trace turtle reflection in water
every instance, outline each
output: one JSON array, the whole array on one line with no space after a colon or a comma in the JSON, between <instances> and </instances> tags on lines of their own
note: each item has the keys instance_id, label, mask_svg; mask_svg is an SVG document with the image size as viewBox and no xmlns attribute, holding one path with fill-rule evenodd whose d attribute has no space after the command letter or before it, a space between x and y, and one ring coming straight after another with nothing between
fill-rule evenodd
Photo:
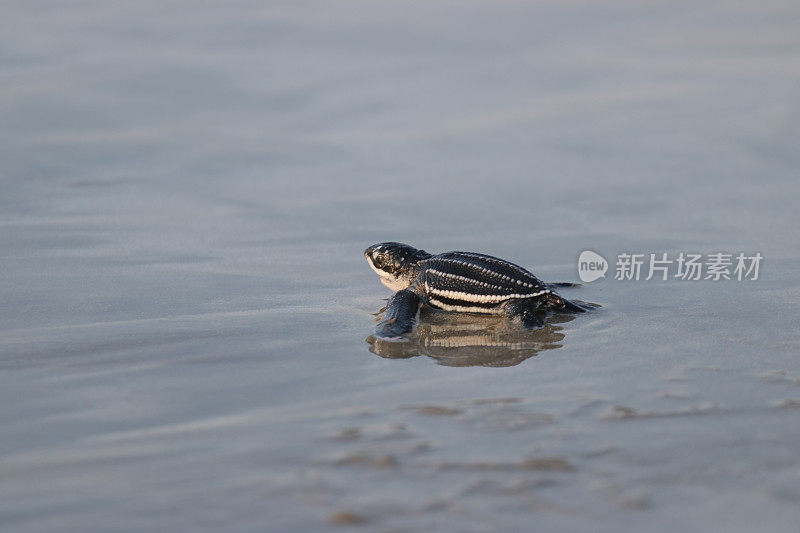
<instances>
[{"instance_id":1,"label":"turtle reflection in water","mask_svg":"<svg viewBox=\"0 0 800 533\"><path fill-rule=\"evenodd\" d=\"M565 335L559 325L574 319L572 315L557 315L549 318L543 326L534 330L522 330L510 326L506 321L499 318L460 314L455 315L434 310L424 309L415 333L405 342L395 342L371 335L367 340L371 352L382 357L392 359L404 359L424 355L434 359L438 364L455 367L477 366L494 367L507 367L517 365L542 351L560 348Z\"/></svg>"}]
</instances>

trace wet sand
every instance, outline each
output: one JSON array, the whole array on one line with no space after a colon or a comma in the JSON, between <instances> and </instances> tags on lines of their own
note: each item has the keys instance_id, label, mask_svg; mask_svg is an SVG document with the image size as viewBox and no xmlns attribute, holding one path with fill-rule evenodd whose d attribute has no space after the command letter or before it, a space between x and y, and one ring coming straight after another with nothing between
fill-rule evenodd
<instances>
[{"instance_id":1,"label":"wet sand","mask_svg":"<svg viewBox=\"0 0 800 533\"><path fill-rule=\"evenodd\" d=\"M0 23L0 399L0 528L3 532L440 530L463 531L795 531L800 518L800 335L797 328L800 204L800 8L794 2L611 3L342 3L124 4L87 1L9 6ZM761 252L765 258L758 281L598 281L563 293L604 307L524 334L496 320L429 313L411 342L400 348L367 341L387 294L361 256L367 244L397 239L431 251L472 250L509 258L547 280L575 280L579 252Z\"/></svg>"}]
</instances>

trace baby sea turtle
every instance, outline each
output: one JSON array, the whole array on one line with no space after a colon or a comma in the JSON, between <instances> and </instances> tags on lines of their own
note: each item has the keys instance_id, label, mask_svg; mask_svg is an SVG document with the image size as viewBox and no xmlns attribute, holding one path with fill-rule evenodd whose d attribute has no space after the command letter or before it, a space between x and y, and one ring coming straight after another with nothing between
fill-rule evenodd
<instances>
[{"instance_id":1,"label":"baby sea turtle","mask_svg":"<svg viewBox=\"0 0 800 533\"><path fill-rule=\"evenodd\" d=\"M448 311L503 315L513 322L530 329L543 326L542 316L547 312L560 313L580 313L597 306L572 302L561 297L552 290L556 286L570 286L574 284L546 284L525 269L508 261L484 254L455 251L434 255L405 244L394 242L386 242L371 246L364 251L367 262L380 277L381 282L395 293L389 300L383 322L378 325L375 336L385 339L400 338L415 326L421 304Z\"/></svg>"}]
</instances>

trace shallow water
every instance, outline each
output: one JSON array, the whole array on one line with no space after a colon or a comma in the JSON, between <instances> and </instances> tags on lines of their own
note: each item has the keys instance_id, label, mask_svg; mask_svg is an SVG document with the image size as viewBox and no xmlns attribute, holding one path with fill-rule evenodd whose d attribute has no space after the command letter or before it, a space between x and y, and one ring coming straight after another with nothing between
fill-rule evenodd
<instances>
[{"instance_id":1,"label":"shallow water","mask_svg":"<svg viewBox=\"0 0 800 533\"><path fill-rule=\"evenodd\" d=\"M497 3L238 2L218 5L84 2L7 5L0 23L0 514L1 531L322 531L357 524L371 530L448 530L671 531L795 531L800 517L800 333L797 328L800 204L800 8L795 2ZM611 258L620 252L761 252L765 258L758 281L600 281L563 293L604 307L531 333L515 333L499 320L429 313L413 341L401 347L366 342L387 293L361 257L367 244L401 240L434 252L457 249L491 253L529 267L544 280L575 280L577 254L588 248Z\"/></svg>"}]
</instances>

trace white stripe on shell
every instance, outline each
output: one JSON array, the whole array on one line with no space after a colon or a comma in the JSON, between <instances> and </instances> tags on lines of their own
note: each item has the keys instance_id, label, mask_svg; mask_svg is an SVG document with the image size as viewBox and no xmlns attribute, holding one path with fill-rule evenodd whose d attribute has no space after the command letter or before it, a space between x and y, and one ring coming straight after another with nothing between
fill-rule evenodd
<instances>
[{"instance_id":1,"label":"white stripe on shell","mask_svg":"<svg viewBox=\"0 0 800 533\"><path fill-rule=\"evenodd\" d=\"M461 266L470 268L482 274L493 277L499 280L520 284L525 287L532 288L538 285L525 282L521 282L521 280L516 280L504 274L467 261L460 260L453 258L442 258L434 257L435 260L443 262L453 263ZM531 275L510 264L501 263L516 270L521 274L526 275ZM499 261L493 261L496 263L500 263ZM474 256L475 258L479 258L478 256Z\"/></svg>"},{"instance_id":2,"label":"white stripe on shell","mask_svg":"<svg viewBox=\"0 0 800 533\"><path fill-rule=\"evenodd\" d=\"M494 285L471 278L455 274L444 272L431 268L426 271L431 274L463 282L480 286L488 289L499 290L503 290L503 287L498 285Z\"/></svg>"},{"instance_id":3,"label":"white stripe on shell","mask_svg":"<svg viewBox=\"0 0 800 533\"><path fill-rule=\"evenodd\" d=\"M444 310L449 311L468 312L486 314L501 314L503 311L499 308L487 308L475 306L461 306L448 304L431 297L430 302L434 305Z\"/></svg>"},{"instance_id":4,"label":"white stripe on shell","mask_svg":"<svg viewBox=\"0 0 800 533\"><path fill-rule=\"evenodd\" d=\"M519 293L503 295L484 295L448 290L442 290L431 287L427 282L424 286L429 293L434 295L467 302L482 303L486 303L499 302L511 299L517 299L530 298L549 293L549 290L544 290L533 293L523 294Z\"/></svg>"},{"instance_id":5,"label":"white stripe on shell","mask_svg":"<svg viewBox=\"0 0 800 533\"><path fill-rule=\"evenodd\" d=\"M528 275L532 275L530 272L520 266L503 259L498 258L470 252L458 252L459 255L466 257L482 260L487 262L505 266L514 270L520 273Z\"/></svg>"}]
</instances>

